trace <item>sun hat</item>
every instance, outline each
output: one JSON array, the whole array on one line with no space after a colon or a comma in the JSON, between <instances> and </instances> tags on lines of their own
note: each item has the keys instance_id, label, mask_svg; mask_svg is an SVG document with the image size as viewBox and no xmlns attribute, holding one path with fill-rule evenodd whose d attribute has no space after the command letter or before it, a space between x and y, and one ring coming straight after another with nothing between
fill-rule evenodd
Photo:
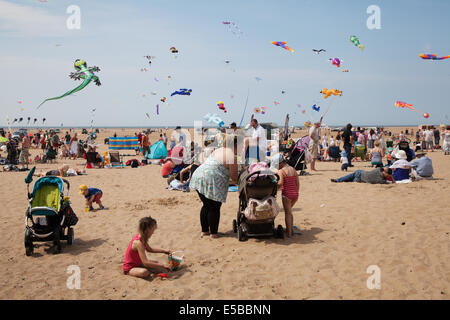
<instances>
[{"instance_id":1,"label":"sun hat","mask_svg":"<svg viewBox=\"0 0 450 320\"><path fill-rule=\"evenodd\" d=\"M423 156L427 154L427 153L423 151L419 151L414 154L417 156Z\"/></svg>"},{"instance_id":2,"label":"sun hat","mask_svg":"<svg viewBox=\"0 0 450 320\"><path fill-rule=\"evenodd\" d=\"M81 194L86 190L88 189L86 185L83 184L79 186L80 191L80 195Z\"/></svg>"},{"instance_id":3,"label":"sun hat","mask_svg":"<svg viewBox=\"0 0 450 320\"><path fill-rule=\"evenodd\" d=\"M280 164L285 161L285 160L282 154L278 153L275 153L270 159L270 169L278 169L279 164Z\"/></svg>"},{"instance_id":4,"label":"sun hat","mask_svg":"<svg viewBox=\"0 0 450 320\"><path fill-rule=\"evenodd\" d=\"M404 150L400 150L395 154L395 158L402 160L406 160L407 158L406 152Z\"/></svg>"}]
</instances>

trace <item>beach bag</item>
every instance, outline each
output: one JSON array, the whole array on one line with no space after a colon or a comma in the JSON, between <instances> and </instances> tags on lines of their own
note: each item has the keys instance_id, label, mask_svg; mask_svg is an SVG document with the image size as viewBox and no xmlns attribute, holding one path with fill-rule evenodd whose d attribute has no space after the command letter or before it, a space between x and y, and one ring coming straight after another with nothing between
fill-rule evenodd
<instances>
[{"instance_id":1,"label":"beach bag","mask_svg":"<svg viewBox=\"0 0 450 320\"><path fill-rule=\"evenodd\" d=\"M135 159L132 159L130 164L131 168L135 168L139 167L139 161Z\"/></svg>"},{"instance_id":2,"label":"beach bag","mask_svg":"<svg viewBox=\"0 0 450 320\"><path fill-rule=\"evenodd\" d=\"M68 227L76 225L78 221L78 218L71 207L69 206L67 206L62 209L65 216L63 227Z\"/></svg>"},{"instance_id":3,"label":"beach bag","mask_svg":"<svg viewBox=\"0 0 450 320\"><path fill-rule=\"evenodd\" d=\"M247 219L252 220L262 220L273 219L277 216L280 211L280 208L277 203L275 198L272 196L268 196L261 200L250 198L248 202L247 208L245 209L244 213Z\"/></svg>"}]
</instances>

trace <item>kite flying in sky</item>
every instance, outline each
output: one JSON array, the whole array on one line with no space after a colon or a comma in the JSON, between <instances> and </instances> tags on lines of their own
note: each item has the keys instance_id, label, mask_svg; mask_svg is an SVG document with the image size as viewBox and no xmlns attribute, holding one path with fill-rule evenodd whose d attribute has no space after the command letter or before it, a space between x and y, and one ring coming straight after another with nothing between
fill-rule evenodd
<instances>
[{"instance_id":1,"label":"kite flying in sky","mask_svg":"<svg viewBox=\"0 0 450 320\"><path fill-rule=\"evenodd\" d=\"M419 58L420 57L425 60L440 60L449 59L450 57L450 55L441 57L437 57L437 55L435 54L419 54Z\"/></svg>"},{"instance_id":2,"label":"kite flying in sky","mask_svg":"<svg viewBox=\"0 0 450 320\"><path fill-rule=\"evenodd\" d=\"M338 58L331 59L331 58L328 60L332 61L332 65L337 65L335 66L340 67L341 65L341 60Z\"/></svg>"},{"instance_id":3,"label":"kite flying in sky","mask_svg":"<svg viewBox=\"0 0 450 320\"><path fill-rule=\"evenodd\" d=\"M219 109L224 111L226 113L227 111L224 105L223 101L219 101L218 100L217 105Z\"/></svg>"},{"instance_id":4,"label":"kite flying in sky","mask_svg":"<svg viewBox=\"0 0 450 320\"><path fill-rule=\"evenodd\" d=\"M340 91L336 89L330 89L324 88L320 93L324 94L324 98L326 99L331 95L333 95L338 96L336 95L342 96L342 91Z\"/></svg>"},{"instance_id":5,"label":"kite flying in sky","mask_svg":"<svg viewBox=\"0 0 450 320\"><path fill-rule=\"evenodd\" d=\"M356 46L360 48L361 50L365 50L364 49L365 46L361 44L360 43L359 39L355 36L353 34L350 38L350 42L351 42Z\"/></svg>"},{"instance_id":6,"label":"kite flying in sky","mask_svg":"<svg viewBox=\"0 0 450 320\"><path fill-rule=\"evenodd\" d=\"M174 91L171 95L171 96L178 95L190 95L192 91L192 89L179 89L178 91Z\"/></svg>"},{"instance_id":7,"label":"kite flying in sky","mask_svg":"<svg viewBox=\"0 0 450 320\"><path fill-rule=\"evenodd\" d=\"M395 106L401 108L407 108L411 109L415 111L417 111L416 109L412 107L414 105L410 104L400 101L396 101Z\"/></svg>"},{"instance_id":8,"label":"kite flying in sky","mask_svg":"<svg viewBox=\"0 0 450 320\"><path fill-rule=\"evenodd\" d=\"M83 89L93 81L97 86L101 85L99 78L93 73L101 70L96 66L88 68L86 61L78 59L74 62L74 67L76 70L76 72L72 72L69 77L75 80L83 79L83 82L77 87L71 90L60 96L46 99L38 107L38 108L46 102L51 100L55 100L63 98L79 91Z\"/></svg>"},{"instance_id":9,"label":"kite flying in sky","mask_svg":"<svg viewBox=\"0 0 450 320\"><path fill-rule=\"evenodd\" d=\"M311 50L317 54L320 54L322 52L326 52L326 50L325 49L321 49L317 50L318 49L313 49Z\"/></svg>"},{"instance_id":10,"label":"kite flying in sky","mask_svg":"<svg viewBox=\"0 0 450 320\"><path fill-rule=\"evenodd\" d=\"M319 112L320 110L320 106L317 106L315 103L312 107L313 110Z\"/></svg>"},{"instance_id":11,"label":"kite flying in sky","mask_svg":"<svg viewBox=\"0 0 450 320\"><path fill-rule=\"evenodd\" d=\"M292 52L293 52L295 51L291 48L287 46L286 47L287 42L283 42L277 41L279 42L272 41L271 43L276 46L278 46Z\"/></svg>"}]
</instances>

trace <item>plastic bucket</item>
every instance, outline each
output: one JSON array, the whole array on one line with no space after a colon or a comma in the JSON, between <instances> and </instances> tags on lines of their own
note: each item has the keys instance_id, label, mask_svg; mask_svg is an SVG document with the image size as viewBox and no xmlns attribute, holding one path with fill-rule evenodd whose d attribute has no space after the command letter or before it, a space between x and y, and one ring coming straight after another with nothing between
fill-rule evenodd
<instances>
[{"instance_id":1,"label":"plastic bucket","mask_svg":"<svg viewBox=\"0 0 450 320\"><path fill-rule=\"evenodd\" d=\"M174 271L176 271L179 267L181 263L184 256L184 253L181 251L176 251L169 255L168 258L168 263L170 268Z\"/></svg>"}]
</instances>

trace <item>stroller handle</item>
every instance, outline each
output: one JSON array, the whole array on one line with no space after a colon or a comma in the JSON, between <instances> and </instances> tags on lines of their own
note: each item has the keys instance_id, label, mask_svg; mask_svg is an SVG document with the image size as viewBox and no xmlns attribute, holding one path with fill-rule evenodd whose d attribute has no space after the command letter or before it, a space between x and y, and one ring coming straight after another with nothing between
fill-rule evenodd
<instances>
[{"instance_id":1,"label":"stroller handle","mask_svg":"<svg viewBox=\"0 0 450 320\"><path fill-rule=\"evenodd\" d=\"M62 179L63 181L67 186L67 190L66 194L68 197L70 188L70 184L66 179Z\"/></svg>"},{"instance_id":2,"label":"stroller handle","mask_svg":"<svg viewBox=\"0 0 450 320\"><path fill-rule=\"evenodd\" d=\"M269 170L263 170L261 171L256 171L252 173L246 177L246 181L248 181L250 177L255 176L253 175L267 174L265 175L275 176L277 180L277 183L280 179L280 178L278 174L273 172Z\"/></svg>"}]
</instances>

